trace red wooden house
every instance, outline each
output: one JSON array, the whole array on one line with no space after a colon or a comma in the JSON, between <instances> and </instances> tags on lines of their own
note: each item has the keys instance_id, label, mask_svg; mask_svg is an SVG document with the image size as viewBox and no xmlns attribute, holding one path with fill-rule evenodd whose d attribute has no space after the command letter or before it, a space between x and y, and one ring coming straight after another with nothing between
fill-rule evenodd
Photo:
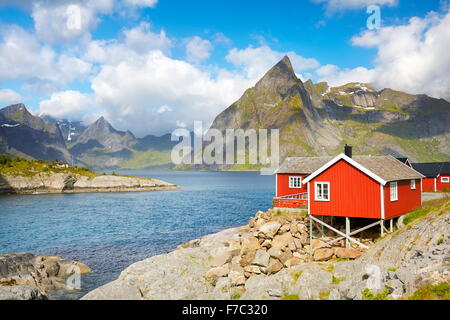
<instances>
[{"instance_id":1,"label":"red wooden house","mask_svg":"<svg viewBox=\"0 0 450 320\"><path fill-rule=\"evenodd\" d=\"M349 236L376 225L380 223L383 234L385 220L390 220L392 229L392 219L400 216L421 206L421 181L424 176L406 164L391 156L352 156L348 146L346 153L334 157L296 158L287 158L277 171L277 180L276 192L277 196L274 200L274 207L286 209L307 209L311 223L314 221L330 229L339 234L349 242L356 242L359 246L366 247ZM334 217L346 217L346 234L323 222L323 216ZM377 219L377 222L356 231L350 232L350 218L360 218Z\"/></svg>"},{"instance_id":2,"label":"red wooden house","mask_svg":"<svg viewBox=\"0 0 450 320\"><path fill-rule=\"evenodd\" d=\"M436 162L434 163L413 163L412 165L414 169L426 177L422 180L422 191L427 192L450 191L450 162Z\"/></svg>"},{"instance_id":3,"label":"red wooden house","mask_svg":"<svg viewBox=\"0 0 450 320\"><path fill-rule=\"evenodd\" d=\"M311 215L383 219L390 219L408 212L421 205L421 183L422 175L405 164L390 156L358 156L351 158L343 153L335 157L287 158L276 173L277 189L274 201L274 208L301 208L308 209Z\"/></svg>"}]
</instances>

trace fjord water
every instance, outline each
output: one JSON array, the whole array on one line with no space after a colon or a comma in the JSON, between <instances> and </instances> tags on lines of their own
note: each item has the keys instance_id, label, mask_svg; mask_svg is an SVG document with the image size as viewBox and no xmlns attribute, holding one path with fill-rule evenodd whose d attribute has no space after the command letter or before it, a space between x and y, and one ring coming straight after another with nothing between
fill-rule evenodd
<instances>
[{"instance_id":1,"label":"fjord water","mask_svg":"<svg viewBox=\"0 0 450 320\"><path fill-rule=\"evenodd\" d=\"M59 291L54 293L53 298L77 299L87 292L117 278L122 270L134 262L173 250L176 246L186 241L231 227L242 225L259 210L265 210L271 207L275 184L275 176L263 176L256 172L192 172L161 170L157 171L129 171L120 173L138 176L153 177L182 186L181 190L157 192L65 194L51 195L0 195L0 254L14 252L29 252L41 255L55 255L85 263L92 268L93 273L82 278L82 291L69 294Z\"/></svg>"}]
</instances>

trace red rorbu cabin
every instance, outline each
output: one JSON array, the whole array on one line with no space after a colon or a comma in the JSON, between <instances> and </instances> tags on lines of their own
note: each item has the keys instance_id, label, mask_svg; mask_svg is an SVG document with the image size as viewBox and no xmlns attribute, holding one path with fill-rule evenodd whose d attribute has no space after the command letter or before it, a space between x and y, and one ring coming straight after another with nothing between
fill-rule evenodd
<instances>
[{"instance_id":1,"label":"red rorbu cabin","mask_svg":"<svg viewBox=\"0 0 450 320\"><path fill-rule=\"evenodd\" d=\"M345 153L334 157L287 158L276 172L276 195L274 202L274 209L307 209L310 223L310 243L313 236L313 224L316 223L331 230L341 236L326 245L345 238L347 248L352 242L361 247L368 248L365 244L359 242L351 236L379 224L382 236L385 230L384 221L390 219L390 230L393 231L393 219L421 206L422 175L405 162L390 156L358 156L352 157L352 150L351 146L346 146ZM377 221L357 230L351 231L350 224L350 218L359 218L376 219ZM324 217L345 217L345 233L324 222Z\"/></svg>"},{"instance_id":2,"label":"red rorbu cabin","mask_svg":"<svg viewBox=\"0 0 450 320\"><path fill-rule=\"evenodd\" d=\"M450 162L436 162L434 163L413 163L412 165L414 169L426 177L422 181L422 191L427 192L450 191Z\"/></svg>"},{"instance_id":3,"label":"red rorbu cabin","mask_svg":"<svg viewBox=\"0 0 450 320\"><path fill-rule=\"evenodd\" d=\"M335 157L287 158L277 172L276 198L274 200L274 208L308 209L309 215L380 219L385 220L400 216L421 206L421 183L422 175L410 167L391 156L361 156L349 157L343 153Z\"/></svg>"}]
</instances>

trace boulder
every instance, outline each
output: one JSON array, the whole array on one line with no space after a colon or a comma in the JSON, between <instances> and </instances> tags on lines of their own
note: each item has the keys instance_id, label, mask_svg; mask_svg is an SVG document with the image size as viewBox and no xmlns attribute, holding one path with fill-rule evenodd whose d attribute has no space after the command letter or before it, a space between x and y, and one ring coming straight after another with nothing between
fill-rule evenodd
<instances>
[{"instance_id":1,"label":"boulder","mask_svg":"<svg viewBox=\"0 0 450 320\"><path fill-rule=\"evenodd\" d=\"M304 260L297 257L292 257L292 258L286 261L285 264L286 267L289 268L293 266L296 266L304 263Z\"/></svg>"},{"instance_id":2,"label":"boulder","mask_svg":"<svg viewBox=\"0 0 450 320\"><path fill-rule=\"evenodd\" d=\"M260 274L261 272L260 267L253 265L248 266L244 267L244 272L256 274Z\"/></svg>"},{"instance_id":3,"label":"boulder","mask_svg":"<svg viewBox=\"0 0 450 320\"><path fill-rule=\"evenodd\" d=\"M216 267L209 270L208 270L204 276L207 281L214 285L215 285L217 281L219 278L228 276L229 272L229 270L228 266L224 266L220 267Z\"/></svg>"},{"instance_id":4,"label":"boulder","mask_svg":"<svg viewBox=\"0 0 450 320\"><path fill-rule=\"evenodd\" d=\"M273 240L272 241L272 247L275 248L282 249L286 247L291 243L293 243L293 238L291 234L287 232L288 233L283 233L285 234L275 236Z\"/></svg>"},{"instance_id":5,"label":"boulder","mask_svg":"<svg viewBox=\"0 0 450 320\"><path fill-rule=\"evenodd\" d=\"M349 259L355 259L361 256L362 254L362 252L356 249L350 248L335 248L335 253L338 258Z\"/></svg>"},{"instance_id":6,"label":"boulder","mask_svg":"<svg viewBox=\"0 0 450 320\"><path fill-rule=\"evenodd\" d=\"M329 248L322 248L314 251L314 253L313 257L314 261L325 261L329 260L333 257L334 253L334 250Z\"/></svg>"},{"instance_id":7,"label":"boulder","mask_svg":"<svg viewBox=\"0 0 450 320\"><path fill-rule=\"evenodd\" d=\"M259 232L263 234L264 236L265 237L271 239L276 235L281 226L281 224L275 221L273 221L266 223L259 227Z\"/></svg>"},{"instance_id":8,"label":"boulder","mask_svg":"<svg viewBox=\"0 0 450 320\"><path fill-rule=\"evenodd\" d=\"M279 248L271 247L267 252L270 256L275 258L279 258L283 252Z\"/></svg>"},{"instance_id":9,"label":"boulder","mask_svg":"<svg viewBox=\"0 0 450 320\"><path fill-rule=\"evenodd\" d=\"M246 238L242 238L242 241L241 252L257 250L261 247L260 246L258 238L254 237L244 237Z\"/></svg>"},{"instance_id":10,"label":"boulder","mask_svg":"<svg viewBox=\"0 0 450 320\"><path fill-rule=\"evenodd\" d=\"M251 265L256 255L256 250L252 250L254 251L247 251L243 253L239 256L238 262L240 265L245 267L246 266Z\"/></svg>"},{"instance_id":11,"label":"boulder","mask_svg":"<svg viewBox=\"0 0 450 320\"><path fill-rule=\"evenodd\" d=\"M265 268L269 266L269 264L270 254L262 250L257 250L252 264L255 265L260 266Z\"/></svg>"},{"instance_id":12,"label":"boulder","mask_svg":"<svg viewBox=\"0 0 450 320\"><path fill-rule=\"evenodd\" d=\"M278 259L270 258L269 265L267 269L266 268L266 273L270 274L274 274L280 271L283 267L283 265Z\"/></svg>"},{"instance_id":13,"label":"boulder","mask_svg":"<svg viewBox=\"0 0 450 320\"><path fill-rule=\"evenodd\" d=\"M293 257L292 252L289 250L287 250L281 254L279 258L280 262L284 264L284 266L286 262Z\"/></svg>"},{"instance_id":14,"label":"boulder","mask_svg":"<svg viewBox=\"0 0 450 320\"><path fill-rule=\"evenodd\" d=\"M47 296L36 288L30 286L20 285L16 285L12 286L0 287L0 300L47 300Z\"/></svg>"},{"instance_id":15,"label":"boulder","mask_svg":"<svg viewBox=\"0 0 450 320\"><path fill-rule=\"evenodd\" d=\"M230 266L230 271L228 275L228 276L230 280L231 286L240 286L245 284L246 279L243 268L239 266L232 266L231 268Z\"/></svg>"}]
</instances>

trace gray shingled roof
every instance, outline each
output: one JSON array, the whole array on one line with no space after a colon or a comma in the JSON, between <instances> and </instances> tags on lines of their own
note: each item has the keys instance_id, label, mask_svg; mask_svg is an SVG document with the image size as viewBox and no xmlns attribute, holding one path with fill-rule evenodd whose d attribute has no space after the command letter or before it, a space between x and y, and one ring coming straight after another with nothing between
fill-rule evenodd
<instances>
[{"instance_id":1,"label":"gray shingled roof","mask_svg":"<svg viewBox=\"0 0 450 320\"><path fill-rule=\"evenodd\" d=\"M390 156L354 156L352 159L384 180L388 182L391 181L415 179L423 178L422 175L405 164ZM310 174L318 169L334 158L335 157L299 157L297 158L287 158L282 164L277 172L278 173Z\"/></svg>"},{"instance_id":2,"label":"gray shingled roof","mask_svg":"<svg viewBox=\"0 0 450 320\"><path fill-rule=\"evenodd\" d=\"M276 173L287 173L306 174L310 174L312 173L321 167L334 158L335 157L290 157L286 158Z\"/></svg>"}]
</instances>

